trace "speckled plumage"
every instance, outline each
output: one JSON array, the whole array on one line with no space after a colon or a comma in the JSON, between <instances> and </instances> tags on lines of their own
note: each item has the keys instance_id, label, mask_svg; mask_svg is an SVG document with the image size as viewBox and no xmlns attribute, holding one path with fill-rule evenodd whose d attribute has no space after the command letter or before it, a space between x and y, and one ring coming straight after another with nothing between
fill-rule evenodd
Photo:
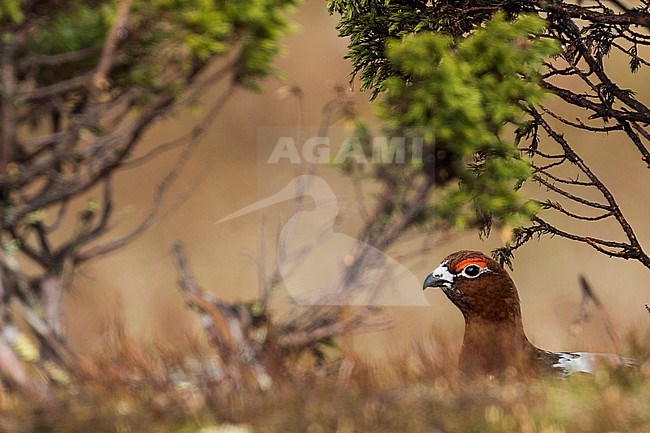
<instances>
[{"instance_id":1,"label":"speckled plumage","mask_svg":"<svg viewBox=\"0 0 650 433\"><path fill-rule=\"evenodd\" d=\"M614 355L577 352L552 352L540 349L530 343L523 329L519 296L515 285L509 275L497 262L480 252L474 251L460 251L447 256L440 265L425 278L424 289L438 286L459 309L465 318L465 332L459 360L459 368L465 376L503 376L506 371L514 371L521 375L536 376L547 374L567 375L576 372L592 372L598 363L604 360L616 364L632 364L631 360Z\"/></svg>"}]
</instances>

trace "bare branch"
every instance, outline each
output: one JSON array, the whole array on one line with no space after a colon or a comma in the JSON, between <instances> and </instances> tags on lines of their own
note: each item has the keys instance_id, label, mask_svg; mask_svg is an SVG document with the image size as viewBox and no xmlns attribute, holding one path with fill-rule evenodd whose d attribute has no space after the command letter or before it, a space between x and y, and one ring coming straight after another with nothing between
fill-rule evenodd
<instances>
[{"instance_id":1,"label":"bare branch","mask_svg":"<svg viewBox=\"0 0 650 433\"><path fill-rule=\"evenodd\" d=\"M71 63L87 59L100 53L102 51L95 47L88 48L54 55L32 55L19 60L18 67L20 70L24 70L36 67L49 66L57 66L68 63Z\"/></svg>"},{"instance_id":2,"label":"bare branch","mask_svg":"<svg viewBox=\"0 0 650 433\"><path fill-rule=\"evenodd\" d=\"M597 127L584 124L579 118L575 122L568 120L542 105L540 105L540 109L552 117L558 120L566 125L580 129L592 132L609 132L623 129L623 125L616 125L600 127Z\"/></svg>"},{"instance_id":3,"label":"bare branch","mask_svg":"<svg viewBox=\"0 0 650 433\"><path fill-rule=\"evenodd\" d=\"M605 325L605 329L617 352L621 352L621 348L620 341L614 327L610 316L605 306L602 302L586 279L584 275L579 275L579 281L583 297L582 305L589 301L590 301L595 305Z\"/></svg>"},{"instance_id":4,"label":"bare branch","mask_svg":"<svg viewBox=\"0 0 650 433\"><path fill-rule=\"evenodd\" d=\"M636 123L631 123L632 126L636 132L643 136L646 140L650 141L650 133L642 127L640 126Z\"/></svg>"},{"instance_id":5,"label":"bare branch","mask_svg":"<svg viewBox=\"0 0 650 433\"><path fill-rule=\"evenodd\" d=\"M594 184L603 196L609 205L609 209L620 225L630 242L630 246L634 253L633 257L638 259L647 266L650 267L650 257L644 253L632 228L624 216L619 206L611 192L609 190L569 145L563 136L554 131L546 121L538 114L534 114L535 118L551 138L559 144L560 144L570 161L580 169Z\"/></svg>"},{"instance_id":6,"label":"bare branch","mask_svg":"<svg viewBox=\"0 0 650 433\"><path fill-rule=\"evenodd\" d=\"M214 103L206 114L196 126L188 133L164 143L157 145L151 150L144 155L134 159L122 163L120 169L129 169L137 167L147 163L154 159L161 154L182 145L188 140L192 141L197 139L204 131L207 126L212 123L221 110L225 101L234 94L235 88L232 86L224 93L225 94Z\"/></svg>"},{"instance_id":7,"label":"bare branch","mask_svg":"<svg viewBox=\"0 0 650 433\"><path fill-rule=\"evenodd\" d=\"M650 152L646 146L644 146L639 137L632 129L632 128L628 122L622 123L623 129L642 155L642 159L646 164L649 169L650 167ZM647 132L642 129L634 124L632 124L636 126L635 130L639 131L643 131L642 134L644 133L647 134Z\"/></svg>"},{"instance_id":8,"label":"bare branch","mask_svg":"<svg viewBox=\"0 0 650 433\"><path fill-rule=\"evenodd\" d=\"M588 244L599 251L611 257L634 258L637 254L632 247L628 244L620 242L604 240L592 237L585 236L581 236L564 231L550 224L539 217L535 217L533 220L537 225L539 230L543 230L548 233L572 240ZM617 252L606 247L619 249Z\"/></svg>"},{"instance_id":9,"label":"bare branch","mask_svg":"<svg viewBox=\"0 0 650 433\"><path fill-rule=\"evenodd\" d=\"M88 145L81 154L90 164L84 166L82 170L69 175L63 176L55 169L59 162L59 155L54 153L43 159L23 167L12 177L0 177L0 187L9 188L21 188L41 175L47 174L50 181L41 190L26 198L24 204L15 208L14 220L20 221L26 214L89 190L107 173L113 170L120 165L122 161L137 142L140 135L144 129L150 126L152 120L166 110L173 101L173 96L163 95L152 103L142 115L121 128L101 137L94 137L93 142Z\"/></svg>"},{"instance_id":10,"label":"bare branch","mask_svg":"<svg viewBox=\"0 0 650 433\"><path fill-rule=\"evenodd\" d=\"M261 354L251 343L248 337L248 331L252 324L252 318L249 311L242 306L238 307L224 302L211 293L204 290L199 286L190 268L182 247L179 242L174 242L171 247L172 259L178 273L181 292L188 305L199 313L201 323L209 338L212 345L217 350L222 361L222 367L229 377L237 383L245 383L250 375L255 384L261 389L268 389L272 382Z\"/></svg>"},{"instance_id":11,"label":"bare branch","mask_svg":"<svg viewBox=\"0 0 650 433\"><path fill-rule=\"evenodd\" d=\"M96 257L107 254L121 248L140 235L160 219L159 213L163 197L192 155L196 147L199 143L198 138L202 135L211 119L221 110L234 92L236 88L232 87L223 93L219 99L214 103L209 112L201 123L194 128L191 133L191 140L186 146L174 165L167 174L156 187L154 193L149 209L142 221L137 227L124 236L106 244L96 246L76 256L76 261L83 262ZM187 194L181 196L181 199L187 198ZM171 209L176 208L173 205Z\"/></svg>"},{"instance_id":12,"label":"bare branch","mask_svg":"<svg viewBox=\"0 0 650 433\"><path fill-rule=\"evenodd\" d=\"M588 200L570 193L556 186L552 183L548 181L541 176L537 174L533 174L533 179L537 182L541 184L551 190L575 202L594 208L602 209L606 210L611 211L610 206L596 202Z\"/></svg>"},{"instance_id":13,"label":"bare branch","mask_svg":"<svg viewBox=\"0 0 650 433\"><path fill-rule=\"evenodd\" d=\"M571 212L563 208L561 204L557 202L553 202L550 200L545 201L539 203L544 207L553 208L566 215L572 218L580 220L589 221L596 221L600 220L605 219L612 216L612 212L607 212L603 214L596 216L592 217L580 215Z\"/></svg>"},{"instance_id":14,"label":"bare branch","mask_svg":"<svg viewBox=\"0 0 650 433\"><path fill-rule=\"evenodd\" d=\"M527 2L535 5L542 10L550 11L561 14L569 18L582 19L597 23L607 23L621 25L637 25L650 28L650 16L636 11L630 11L620 14L602 13L577 4L573 4L562 2L547 2L538 0Z\"/></svg>"},{"instance_id":15,"label":"bare branch","mask_svg":"<svg viewBox=\"0 0 650 433\"><path fill-rule=\"evenodd\" d=\"M113 196L111 182L111 177L107 176L103 181L103 199L101 207L102 213L96 225L92 227L92 222L97 211L92 203L88 203L80 215L80 224L77 229L75 234L71 239L60 246L55 254L58 257L64 258L74 256L78 249L83 245L103 235L109 229L108 224L113 211Z\"/></svg>"},{"instance_id":16,"label":"bare branch","mask_svg":"<svg viewBox=\"0 0 650 433\"><path fill-rule=\"evenodd\" d=\"M19 163L24 163L35 158L42 153L52 148L52 145L62 141L69 140L71 136L69 131L61 131L46 135L34 137L24 140L18 140L18 146L22 149L25 154L17 157L15 161Z\"/></svg>"},{"instance_id":17,"label":"bare branch","mask_svg":"<svg viewBox=\"0 0 650 433\"><path fill-rule=\"evenodd\" d=\"M1 144L0 151L0 174L6 173L8 164L14 159L15 128L16 115L15 102L16 83L14 58L16 47L13 43L0 43L0 135Z\"/></svg>"},{"instance_id":18,"label":"bare branch","mask_svg":"<svg viewBox=\"0 0 650 433\"><path fill-rule=\"evenodd\" d=\"M578 186L591 187L595 186L592 182L580 181L576 179L568 179L562 178L553 174L549 172L547 168L540 168L533 165L534 173L540 173L556 182L565 184L570 185Z\"/></svg>"},{"instance_id":19,"label":"bare branch","mask_svg":"<svg viewBox=\"0 0 650 433\"><path fill-rule=\"evenodd\" d=\"M49 225L43 224L44 228L47 233L51 233L57 230L60 226L66 216L69 204L69 200L65 200L60 203L57 215L54 221Z\"/></svg>"},{"instance_id":20,"label":"bare branch","mask_svg":"<svg viewBox=\"0 0 650 433\"><path fill-rule=\"evenodd\" d=\"M622 102L631 108L637 113L647 119L650 119L650 109L633 97L633 93L626 89L624 90L611 80L604 70L602 59L596 60L592 55L591 51L587 48L582 39L575 44L581 51L582 55L603 85L606 90L610 92ZM647 15L648 21L650 24L650 15Z\"/></svg>"},{"instance_id":21,"label":"bare branch","mask_svg":"<svg viewBox=\"0 0 650 433\"><path fill-rule=\"evenodd\" d=\"M132 0L121 0L118 6L116 16L109 30L108 34L104 43L102 53L96 70L93 75L93 80L94 90L90 91L92 95L98 90L105 90L109 85L108 80L108 76L114 60L114 56L121 33L126 26L126 24Z\"/></svg>"},{"instance_id":22,"label":"bare branch","mask_svg":"<svg viewBox=\"0 0 650 433\"><path fill-rule=\"evenodd\" d=\"M555 94L570 104L590 110L596 113L598 113L591 117L598 117L602 118L611 117L621 120L633 122L650 123L650 115L645 115L635 112L617 110L613 108L609 108L604 105L593 102L583 95L576 94L570 90L558 87L545 81L542 84L546 89Z\"/></svg>"},{"instance_id":23,"label":"bare branch","mask_svg":"<svg viewBox=\"0 0 650 433\"><path fill-rule=\"evenodd\" d=\"M82 89L88 85L92 77L92 73L87 73L82 75L73 77L66 80L56 82L56 83L19 93L19 96L25 100L23 101L30 101L48 98L75 90Z\"/></svg>"}]
</instances>

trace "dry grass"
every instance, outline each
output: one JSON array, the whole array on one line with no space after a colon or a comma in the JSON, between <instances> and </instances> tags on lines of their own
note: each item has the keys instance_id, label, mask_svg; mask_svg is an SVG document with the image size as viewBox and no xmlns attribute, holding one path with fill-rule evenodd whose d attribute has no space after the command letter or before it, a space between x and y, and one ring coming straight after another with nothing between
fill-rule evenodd
<instances>
[{"instance_id":1,"label":"dry grass","mask_svg":"<svg viewBox=\"0 0 650 433\"><path fill-rule=\"evenodd\" d=\"M59 387L49 401L38 401L6 391L1 403L4 409L0 414L0 432L223 432L431 432L545 432L650 432L650 364L642 362L638 369L614 370L604 368L596 375L572 377L568 380L549 379L524 383L513 378L507 382L462 383L457 380L454 368L457 348L440 337L431 339L431 343L414 347L407 355L379 363L369 363L352 354L342 356L339 352L324 366L305 364L305 360L285 365L284 373L275 377L273 386L267 392L233 388L218 382L209 357L200 346L182 352L157 348L144 349L130 341L117 341L107 347L82 377L68 385ZM650 336L632 336L627 337L628 353L643 361L650 359Z\"/></svg>"}]
</instances>

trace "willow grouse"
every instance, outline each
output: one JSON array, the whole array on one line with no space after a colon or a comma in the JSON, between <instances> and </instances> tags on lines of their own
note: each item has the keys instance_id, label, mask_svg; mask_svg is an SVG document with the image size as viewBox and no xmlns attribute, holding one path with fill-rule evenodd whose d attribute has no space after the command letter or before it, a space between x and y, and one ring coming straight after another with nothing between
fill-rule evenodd
<instances>
[{"instance_id":1,"label":"willow grouse","mask_svg":"<svg viewBox=\"0 0 650 433\"><path fill-rule=\"evenodd\" d=\"M530 343L523 330L519 296L514 283L506 271L494 260L480 252L472 251L460 251L450 255L433 271L425 279L423 288L440 287L445 294L461 311L465 320L465 332L460 355L459 366L462 374L472 377L482 376L501 377L507 369L513 369L519 374L530 376L553 374L567 375L576 372L592 372L597 364L603 360L618 365L631 365L633 361L616 355L579 352L553 352L540 349Z\"/></svg>"}]
</instances>

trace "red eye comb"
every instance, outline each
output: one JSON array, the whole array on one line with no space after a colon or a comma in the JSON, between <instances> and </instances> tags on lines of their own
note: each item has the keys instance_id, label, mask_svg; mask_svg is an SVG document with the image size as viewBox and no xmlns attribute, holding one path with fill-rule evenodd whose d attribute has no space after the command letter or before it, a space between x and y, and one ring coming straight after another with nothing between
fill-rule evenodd
<instances>
[{"instance_id":1,"label":"red eye comb","mask_svg":"<svg viewBox=\"0 0 650 433\"><path fill-rule=\"evenodd\" d=\"M459 272L468 265L473 264L474 264L482 268L486 267L487 265L487 261L485 258L477 257L471 257L461 261L456 265L455 269L455 273Z\"/></svg>"}]
</instances>

